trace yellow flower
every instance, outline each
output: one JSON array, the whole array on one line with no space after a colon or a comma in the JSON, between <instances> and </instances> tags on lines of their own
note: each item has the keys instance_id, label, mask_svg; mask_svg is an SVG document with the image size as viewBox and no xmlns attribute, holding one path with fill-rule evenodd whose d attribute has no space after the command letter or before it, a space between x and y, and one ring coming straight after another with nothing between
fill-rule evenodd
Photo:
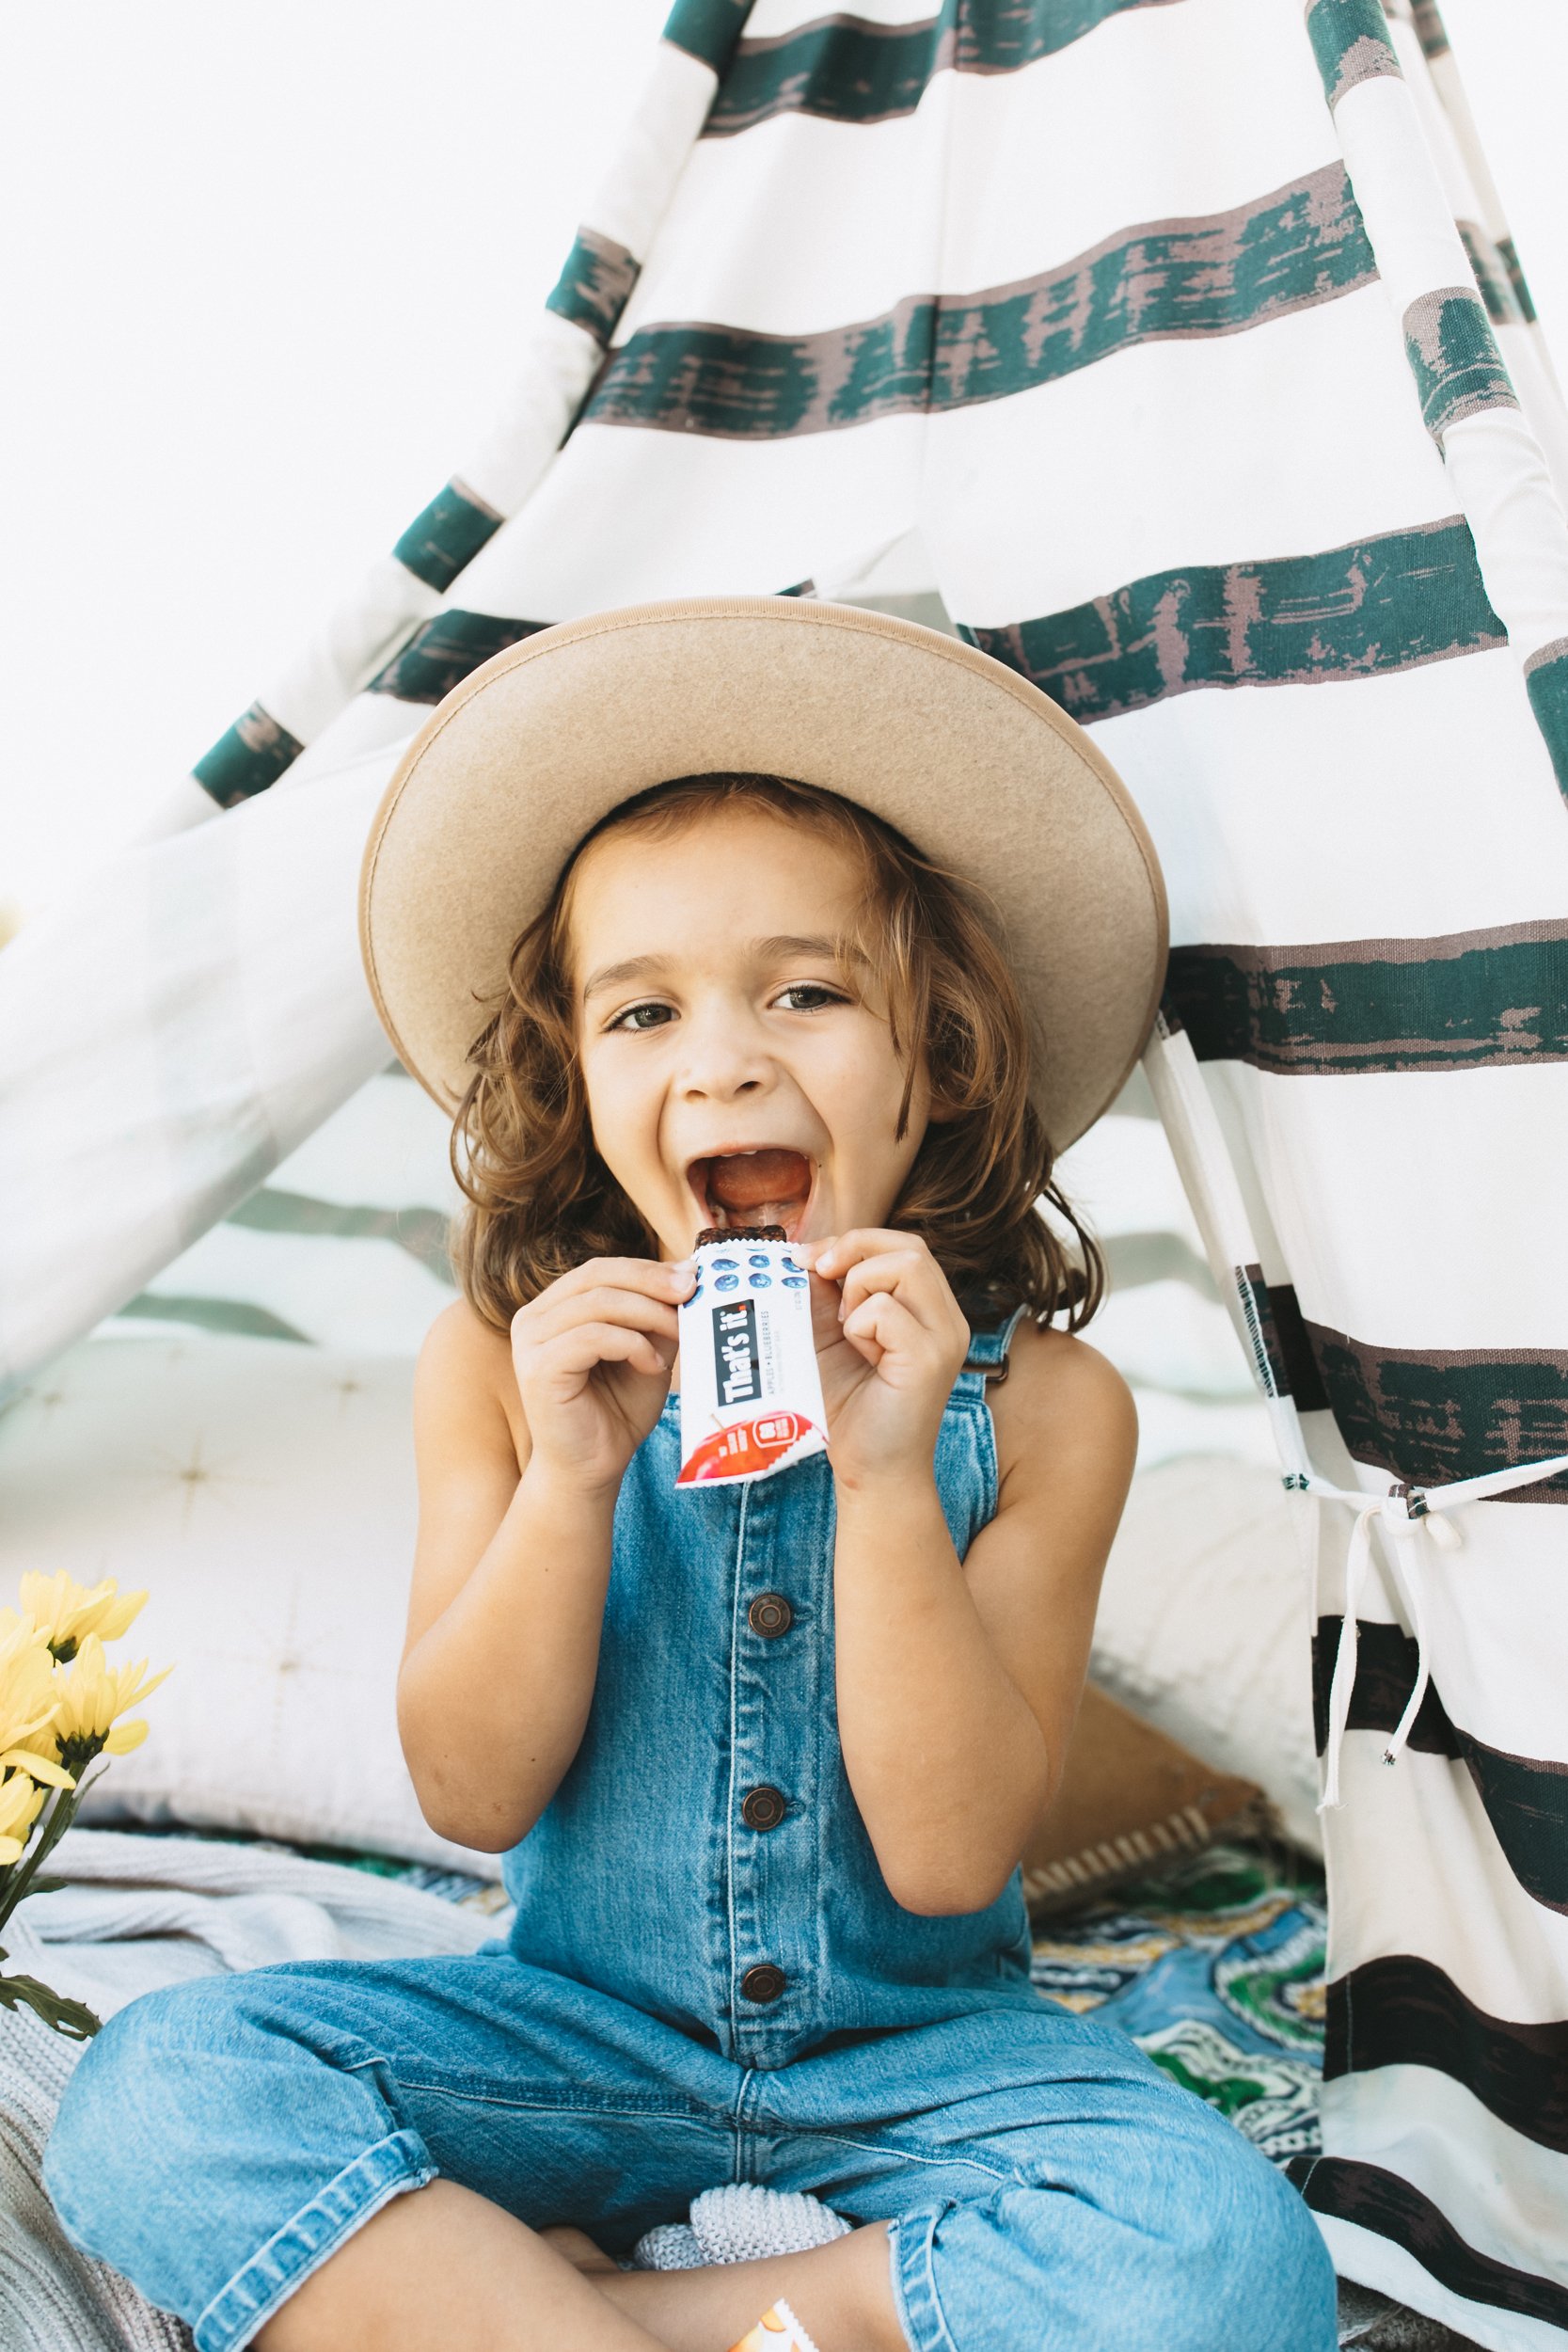
<instances>
[{"instance_id":1,"label":"yellow flower","mask_svg":"<svg viewBox=\"0 0 1568 2352\"><path fill-rule=\"evenodd\" d=\"M0 1754L43 1733L46 1737L59 1700L54 1685L54 1664L42 1636L27 1617L8 1629L0 1627Z\"/></svg>"},{"instance_id":2,"label":"yellow flower","mask_svg":"<svg viewBox=\"0 0 1568 2352\"><path fill-rule=\"evenodd\" d=\"M62 1569L51 1579L34 1570L24 1574L20 1585L21 1615L44 1634L54 1657L63 1662L73 1658L87 1633L95 1633L103 1641L119 1638L129 1627L149 1596L146 1588L120 1597L115 1578L105 1578L90 1589L76 1582ZM16 1610L0 1610L0 1634L19 1622Z\"/></svg>"},{"instance_id":3,"label":"yellow flower","mask_svg":"<svg viewBox=\"0 0 1568 2352\"><path fill-rule=\"evenodd\" d=\"M45 1790L24 1772L13 1771L0 1776L0 1866L12 1864L21 1859L34 1821L44 1802Z\"/></svg>"},{"instance_id":4,"label":"yellow flower","mask_svg":"<svg viewBox=\"0 0 1568 2352\"><path fill-rule=\"evenodd\" d=\"M122 1723L118 1720L129 1707L141 1701L173 1670L170 1666L145 1681L147 1660L114 1668L106 1665L101 1638L91 1631L83 1638L75 1659L64 1673L56 1671L54 1684L59 1710L45 1736L62 1764L78 1774L88 1760L103 1751L120 1756L139 1745L149 1731L145 1720Z\"/></svg>"}]
</instances>

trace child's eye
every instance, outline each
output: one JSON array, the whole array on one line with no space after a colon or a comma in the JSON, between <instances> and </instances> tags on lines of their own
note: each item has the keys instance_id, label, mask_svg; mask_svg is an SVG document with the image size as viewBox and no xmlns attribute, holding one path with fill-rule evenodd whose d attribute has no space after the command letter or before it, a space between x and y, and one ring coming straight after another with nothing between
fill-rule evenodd
<instances>
[{"instance_id":1,"label":"child's eye","mask_svg":"<svg viewBox=\"0 0 1568 2352\"><path fill-rule=\"evenodd\" d=\"M784 1009L808 1011L832 1005L842 1005L848 1001L843 992L820 983L801 982L790 984L781 992L774 1002Z\"/></svg>"},{"instance_id":2,"label":"child's eye","mask_svg":"<svg viewBox=\"0 0 1568 2352\"><path fill-rule=\"evenodd\" d=\"M647 1002L631 1007L607 1025L609 1030L644 1031L663 1025L674 1018L673 1008L658 1002Z\"/></svg>"}]
</instances>

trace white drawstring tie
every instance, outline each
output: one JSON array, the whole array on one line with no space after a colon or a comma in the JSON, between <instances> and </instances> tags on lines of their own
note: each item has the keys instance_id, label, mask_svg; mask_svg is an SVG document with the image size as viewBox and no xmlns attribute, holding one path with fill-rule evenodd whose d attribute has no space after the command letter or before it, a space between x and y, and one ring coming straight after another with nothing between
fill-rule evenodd
<instances>
[{"instance_id":1,"label":"white drawstring tie","mask_svg":"<svg viewBox=\"0 0 1568 2352\"><path fill-rule=\"evenodd\" d=\"M1424 1572L1430 1565L1427 1544L1450 1552L1462 1548L1462 1534L1447 1515L1466 1505L1568 1471L1568 1454L1539 1463L1525 1463L1427 1490L1401 1483L1380 1497L1369 1498L1364 1490L1345 1490L1314 1474L1291 1473L1284 1480L1287 1489L1351 1503L1357 1508L1346 1557L1344 1611L1330 1692L1323 1795L1316 1809L1319 1814L1341 1807L1340 1757L1354 1691L1357 1662L1359 1602L1371 1552L1372 1529L1377 1524L1391 1542L1390 1562L1410 1616L1417 1651L1417 1671L1411 1693L1384 1751L1384 1763L1393 1765L1404 1751L1431 1682L1425 1633Z\"/></svg>"}]
</instances>

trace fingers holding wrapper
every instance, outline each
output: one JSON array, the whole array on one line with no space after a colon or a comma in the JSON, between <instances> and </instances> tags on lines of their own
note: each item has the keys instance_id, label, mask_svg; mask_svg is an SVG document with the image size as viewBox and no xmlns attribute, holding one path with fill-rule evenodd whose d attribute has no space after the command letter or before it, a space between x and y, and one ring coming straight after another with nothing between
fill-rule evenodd
<instances>
[{"instance_id":1,"label":"fingers holding wrapper","mask_svg":"<svg viewBox=\"0 0 1568 2352\"><path fill-rule=\"evenodd\" d=\"M699 1236L694 1255L697 1283L679 1306L681 1448L680 1486L715 1485L767 1476L826 1447L826 1417L816 1353L807 1258L775 1226L706 1231Z\"/></svg>"}]
</instances>

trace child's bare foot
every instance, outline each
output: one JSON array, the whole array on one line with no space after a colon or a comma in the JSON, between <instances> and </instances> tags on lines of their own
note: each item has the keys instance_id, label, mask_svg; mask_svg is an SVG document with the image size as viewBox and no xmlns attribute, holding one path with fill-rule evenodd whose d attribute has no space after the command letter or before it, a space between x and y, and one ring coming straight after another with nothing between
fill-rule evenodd
<instances>
[{"instance_id":1,"label":"child's bare foot","mask_svg":"<svg viewBox=\"0 0 1568 2352\"><path fill-rule=\"evenodd\" d=\"M573 2226L562 2225L543 2230L537 2233L558 2254L581 2273L610 2272L619 2274L620 2265L598 2247L585 2232Z\"/></svg>"}]
</instances>

